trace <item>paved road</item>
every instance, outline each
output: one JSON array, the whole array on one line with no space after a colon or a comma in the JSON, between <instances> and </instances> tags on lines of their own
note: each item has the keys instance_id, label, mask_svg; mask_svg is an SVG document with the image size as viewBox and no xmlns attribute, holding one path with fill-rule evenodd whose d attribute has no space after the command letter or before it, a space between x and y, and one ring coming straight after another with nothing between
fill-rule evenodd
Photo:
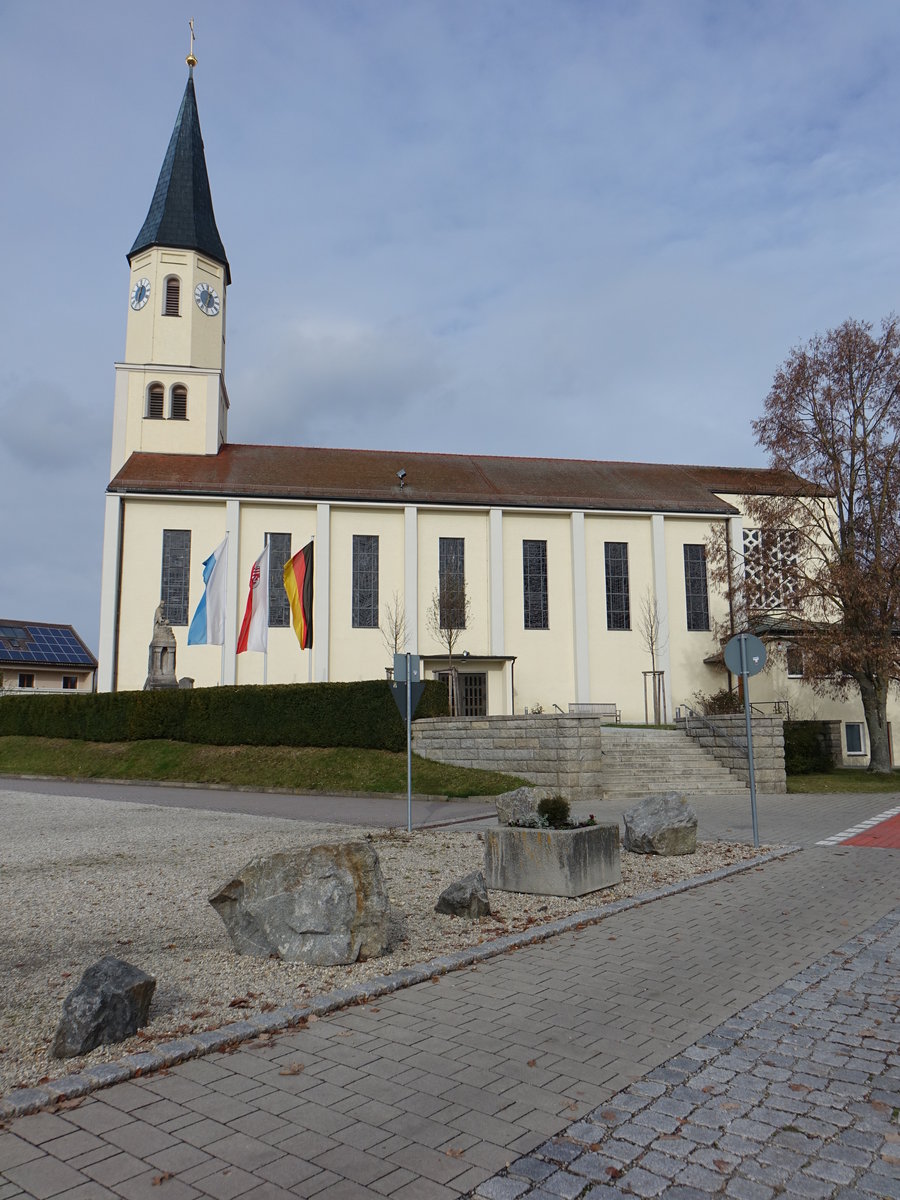
<instances>
[{"instance_id":1,"label":"paved road","mask_svg":"<svg viewBox=\"0 0 900 1200\"><path fill-rule=\"evenodd\" d=\"M359 796L240 791L208 787L185 787L162 784L106 783L83 781L20 779L0 776L0 783L5 790L99 798L106 800L277 817L282 819L334 822L378 828L406 827L407 821L407 797L377 795ZM412 821L415 828L448 822L457 822L495 814L493 805L467 800L446 800L413 796Z\"/></svg>"},{"instance_id":2,"label":"paved road","mask_svg":"<svg viewBox=\"0 0 900 1200\"><path fill-rule=\"evenodd\" d=\"M74 1106L19 1119L0 1138L0 1200L24 1195L71 1200L112 1197L186 1200L194 1196L352 1200L381 1196L442 1200L480 1190L485 1196L518 1197L536 1182L545 1195L607 1197L609 1186L578 1170L586 1152L629 1166L607 1150L616 1138L601 1128L593 1151L571 1131L573 1120L613 1126L602 1110L630 1113L629 1123L649 1126L654 1138L630 1143L677 1162L679 1154L654 1148L670 1087L688 1087L673 1102L692 1105L690 1126L713 1129L698 1110L717 1095L697 1088L682 1063L677 1079L650 1075L681 1052L692 1066L710 1049L734 1054L736 1048L709 1042L710 1033L775 1019L761 1036L770 1051L783 1002L796 994L796 979L819 979L818 964L862 934L865 954L877 943L887 962L887 918L899 905L900 851L810 844L898 803L896 797L780 798L760 824L765 841L802 824L806 849L783 860L607 918L603 922L313 1022L307 1027L173 1067L167 1072L104 1089ZM629 1183L633 1194L709 1195L699 1170L679 1183L671 1165L652 1158ZM843 993L860 991L877 967L865 962L851 983L816 1001L792 1020L801 1033L817 1037L821 1015L837 1005L857 1016ZM896 1180L871 1166L881 1149L870 1145L868 1165L855 1171L847 1198L897 1197ZM805 1161L794 1168L790 1193L816 1200L850 1186L815 1173ZM767 1200L773 1185L713 1166L716 1183L737 1200ZM897 1092L897 1028L885 1021L887 1071L884 1094ZM557 1136L580 1150L566 1169L540 1148ZM752 1126L730 1131L751 1147L742 1158L731 1141L719 1157L754 1161ZM704 1168L702 1132L676 1169ZM755 1066L748 1060L732 1076L753 1100ZM552 1169L547 1180L517 1176L523 1159ZM725 1101L717 1114L728 1122L759 1120ZM725 806L702 817L710 828L730 826L732 815ZM883 1144L895 1127L877 1122L861 1131ZM827 1087L844 1065L824 1060ZM824 1132L812 1165L826 1160ZM801 1112L795 1127L820 1117ZM710 1088L727 1080L710 1075Z\"/></svg>"},{"instance_id":3,"label":"paved road","mask_svg":"<svg viewBox=\"0 0 900 1200\"><path fill-rule=\"evenodd\" d=\"M59 795L94 796L107 800L229 812L237 812L296 820L329 821L380 828L405 826L407 821L407 799L381 795L359 796L236 791L226 789L149 784L0 778L3 789ZM897 794L854 794L814 795L761 795L757 797L760 842L812 845L820 839L898 805L900 798ZM752 827L749 792L730 797L691 797L700 819L700 836L709 839L752 842ZM493 804L470 800L446 800L413 797L413 825L417 827L449 822L480 828L495 815ZM578 803L572 807L578 816L593 812L599 821L621 821L622 811L636 801L632 798Z\"/></svg>"}]
</instances>

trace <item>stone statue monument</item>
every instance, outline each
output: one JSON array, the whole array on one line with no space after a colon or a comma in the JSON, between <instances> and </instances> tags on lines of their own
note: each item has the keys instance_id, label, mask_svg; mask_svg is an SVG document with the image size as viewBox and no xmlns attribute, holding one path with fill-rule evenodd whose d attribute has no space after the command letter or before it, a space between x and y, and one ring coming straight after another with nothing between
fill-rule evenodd
<instances>
[{"instance_id":1,"label":"stone statue monument","mask_svg":"<svg viewBox=\"0 0 900 1200\"><path fill-rule=\"evenodd\" d=\"M191 688L194 680L186 678L180 681L176 677L176 641L171 627L164 619L163 603L160 603L155 611L153 633L149 648L148 675L144 685L144 690L159 690L179 688Z\"/></svg>"}]
</instances>

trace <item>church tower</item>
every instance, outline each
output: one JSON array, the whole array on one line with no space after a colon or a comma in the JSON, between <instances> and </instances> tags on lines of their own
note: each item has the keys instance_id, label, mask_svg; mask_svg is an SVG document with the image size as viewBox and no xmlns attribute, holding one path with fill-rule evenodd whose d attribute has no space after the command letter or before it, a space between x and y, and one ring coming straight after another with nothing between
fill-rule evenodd
<instances>
[{"instance_id":1,"label":"church tower","mask_svg":"<svg viewBox=\"0 0 900 1200\"><path fill-rule=\"evenodd\" d=\"M133 451L179 454L216 454L227 437L228 398L224 380L226 289L231 281L229 264L215 221L192 76L196 61L192 52L187 59L190 74L147 216L127 256L130 265L125 360L116 364L116 383L110 477L120 469Z\"/></svg>"}]
</instances>

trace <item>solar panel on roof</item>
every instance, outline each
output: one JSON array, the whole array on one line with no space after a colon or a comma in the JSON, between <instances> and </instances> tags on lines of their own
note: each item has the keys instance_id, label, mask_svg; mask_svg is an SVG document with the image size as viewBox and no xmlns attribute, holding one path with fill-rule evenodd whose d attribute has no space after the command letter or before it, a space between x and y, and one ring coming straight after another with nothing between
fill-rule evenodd
<instances>
[{"instance_id":1,"label":"solar panel on roof","mask_svg":"<svg viewBox=\"0 0 900 1200\"><path fill-rule=\"evenodd\" d=\"M28 624L21 625L1 624L0 629L0 662L93 666L93 659L72 630L66 627Z\"/></svg>"}]
</instances>

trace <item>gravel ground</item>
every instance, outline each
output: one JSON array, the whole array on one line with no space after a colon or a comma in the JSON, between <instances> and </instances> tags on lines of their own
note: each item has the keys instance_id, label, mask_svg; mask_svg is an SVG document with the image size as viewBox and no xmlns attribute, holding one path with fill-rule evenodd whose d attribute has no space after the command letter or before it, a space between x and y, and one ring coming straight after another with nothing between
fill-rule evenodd
<instances>
[{"instance_id":1,"label":"gravel ground","mask_svg":"<svg viewBox=\"0 0 900 1200\"><path fill-rule=\"evenodd\" d=\"M283 1005L302 1005L310 996L351 984L585 908L631 896L755 856L753 847L703 842L694 856L668 859L622 853L622 884L579 900L490 892L493 916L473 923L433 913L434 902L445 885L482 865L482 846L477 832L445 829L416 832L367 831L353 827L0 790L0 909L4 916L0 940L0 1094L149 1048L169 1038L208 1029ZM322 968L237 956L207 897L254 855L325 841L357 839L370 836L378 852L402 939L391 955L346 967ZM87 966L105 954L114 954L142 968L158 980L148 1026L134 1039L63 1063L47 1054L64 1000Z\"/></svg>"}]
</instances>

